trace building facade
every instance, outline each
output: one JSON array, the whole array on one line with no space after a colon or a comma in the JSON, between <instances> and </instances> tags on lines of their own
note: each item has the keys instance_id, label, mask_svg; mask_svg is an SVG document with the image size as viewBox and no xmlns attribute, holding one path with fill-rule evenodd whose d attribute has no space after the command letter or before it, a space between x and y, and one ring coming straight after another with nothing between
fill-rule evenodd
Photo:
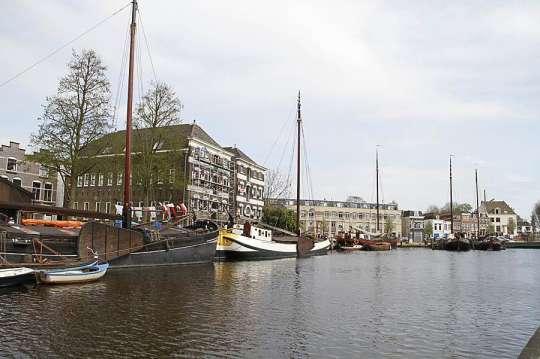
<instances>
[{"instance_id":1,"label":"building facade","mask_svg":"<svg viewBox=\"0 0 540 359\"><path fill-rule=\"evenodd\" d=\"M232 154L232 159L234 166L233 180L231 195L231 203L235 209L235 216L239 219L249 219L258 221L262 219L264 203L263 198L265 181L266 168L259 165L238 148L234 147L226 147L225 149Z\"/></svg>"},{"instance_id":2,"label":"building facade","mask_svg":"<svg viewBox=\"0 0 540 359\"><path fill-rule=\"evenodd\" d=\"M412 211L408 210L403 212L402 219L402 236L408 239L409 242L414 243L422 242L424 239L424 217L421 211Z\"/></svg>"},{"instance_id":3,"label":"building facade","mask_svg":"<svg viewBox=\"0 0 540 359\"><path fill-rule=\"evenodd\" d=\"M9 180L14 184L33 193L33 203L47 205L57 205L57 199L58 177L56 173L52 173L38 163L27 160L25 150L21 148L19 143L11 141L9 146L3 145L0 148L0 177Z\"/></svg>"},{"instance_id":4,"label":"building facade","mask_svg":"<svg viewBox=\"0 0 540 359\"><path fill-rule=\"evenodd\" d=\"M486 212L489 219L489 226L492 226L492 230L497 235L517 235L518 217L514 210L504 201L489 200L491 201L483 201L481 205L483 210Z\"/></svg>"},{"instance_id":5,"label":"building facade","mask_svg":"<svg viewBox=\"0 0 540 359\"><path fill-rule=\"evenodd\" d=\"M300 200L300 227L305 231L330 238L334 238L338 233L349 232L354 232L358 230L372 233L381 232L385 232L388 228L391 235L400 238L401 236L401 213L396 203L386 204L380 204L379 209L379 231L377 231L376 224L376 204L364 202L359 200L349 201L305 200ZM296 199L273 199L268 203L282 205L289 209L296 211Z\"/></svg>"},{"instance_id":6,"label":"building facade","mask_svg":"<svg viewBox=\"0 0 540 359\"><path fill-rule=\"evenodd\" d=\"M426 219L424 224L426 227L429 223L432 227L432 233L431 238L436 239L446 238L449 236L450 232L450 222L449 222L445 220L441 219L438 216L434 219Z\"/></svg>"},{"instance_id":7,"label":"building facade","mask_svg":"<svg viewBox=\"0 0 540 359\"><path fill-rule=\"evenodd\" d=\"M162 127L159 136L147 129L138 129L133 131L132 165L132 194L134 213L136 220L143 216L143 209L150 210L152 218L164 205L184 203L190 212L194 213L197 218L208 218L223 222L228 221L228 214L233 212L232 192L235 181L235 155L222 147L199 126L194 123ZM92 170L77 179L77 184L71 206L77 209L92 210L109 213L118 213L123 200L123 180L125 131L118 131L105 136L95 144L104 150L90 159L96 163ZM150 138L155 142L146 148L152 148L154 160L148 165L148 157L141 145ZM257 172L256 176L262 180L256 183L264 188L264 175ZM144 167L151 168L150 176L143 171Z\"/></svg>"}]
</instances>

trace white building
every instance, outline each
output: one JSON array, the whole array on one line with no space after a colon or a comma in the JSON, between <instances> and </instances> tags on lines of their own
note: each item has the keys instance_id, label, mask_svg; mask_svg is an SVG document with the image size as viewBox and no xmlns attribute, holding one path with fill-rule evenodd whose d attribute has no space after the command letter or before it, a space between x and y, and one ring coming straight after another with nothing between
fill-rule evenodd
<instances>
[{"instance_id":1,"label":"white building","mask_svg":"<svg viewBox=\"0 0 540 359\"><path fill-rule=\"evenodd\" d=\"M231 203L236 209L235 215L240 218L257 220L262 220L264 202L263 197L264 192L266 168L258 164L239 149L235 147L225 147L225 150L231 153L234 164L234 176L233 190L231 193Z\"/></svg>"},{"instance_id":2,"label":"white building","mask_svg":"<svg viewBox=\"0 0 540 359\"><path fill-rule=\"evenodd\" d=\"M518 217L514 210L504 201L497 201L493 200L482 202L482 206L485 211L488 215L489 221L489 225L493 227L495 234L500 235L516 235L517 233L518 221L517 223ZM514 227L510 231L509 227Z\"/></svg>"},{"instance_id":3,"label":"white building","mask_svg":"<svg viewBox=\"0 0 540 359\"><path fill-rule=\"evenodd\" d=\"M433 233L432 234L432 238L437 239L443 238L447 238L450 233L450 222L437 218L436 219L432 219L426 220L426 226L429 222L432 226Z\"/></svg>"}]
</instances>

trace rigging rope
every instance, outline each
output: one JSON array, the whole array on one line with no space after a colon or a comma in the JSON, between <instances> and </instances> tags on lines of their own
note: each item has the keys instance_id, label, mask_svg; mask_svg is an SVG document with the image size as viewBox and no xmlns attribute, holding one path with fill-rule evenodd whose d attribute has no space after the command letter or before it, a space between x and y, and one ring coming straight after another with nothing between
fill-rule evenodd
<instances>
[{"instance_id":1,"label":"rigging rope","mask_svg":"<svg viewBox=\"0 0 540 359\"><path fill-rule=\"evenodd\" d=\"M71 40L62 45L35 62L18 73L9 78L0 84L0 88L6 85L24 74L37 66L65 48L78 40L104 23L108 20L116 15L126 8L131 5L131 1L125 5L94 25L83 32Z\"/></svg>"},{"instance_id":2,"label":"rigging rope","mask_svg":"<svg viewBox=\"0 0 540 359\"><path fill-rule=\"evenodd\" d=\"M157 76L150 50L149 42L147 38L146 32L145 32L142 20L142 15L139 8L137 8L137 12L139 13L139 21L141 25L141 29L143 34L144 39L148 55L151 66L153 72L154 80L157 84Z\"/></svg>"},{"instance_id":3,"label":"rigging rope","mask_svg":"<svg viewBox=\"0 0 540 359\"><path fill-rule=\"evenodd\" d=\"M126 72L125 70L127 62L128 54L128 48L130 33L130 28L129 24L132 20L130 18L126 30L126 34L124 44L123 51L117 88L113 111L113 126L116 130L116 120L118 108L123 97L122 96L126 76Z\"/></svg>"}]
</instances>

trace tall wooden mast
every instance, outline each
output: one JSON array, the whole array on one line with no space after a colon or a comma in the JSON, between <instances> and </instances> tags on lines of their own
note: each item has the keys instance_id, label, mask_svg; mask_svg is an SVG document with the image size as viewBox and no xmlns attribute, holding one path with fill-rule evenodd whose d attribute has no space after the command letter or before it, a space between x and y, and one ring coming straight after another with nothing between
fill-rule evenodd
<instances>
[{"instance_id":1,"label":"tall wooden mast","mask_svg":"<svg viewBox=\"0 0 540 359\"><path fill-rule=\"evenodd\" d=\"M131 204L132 200L131 181L131 174L132 170L131 163L131 150L132 128L132 115L133 93L134 62L135 50L136 20L137 4L137 0L132 0L132 17L130 29L130 44L129 61L128 84L127 109L126 124L125 153L125 161L124 176L123 180L124 186L123 215L123 228L131 228Z\"/></svg>"},{"instance_id":2,"label":"tall wooden mast","mask_svg":"<svg viewBox=\"0 0 540 359\"><path fill-rule=\"evenodd\" d=\"M478 241L478 239L480 235L480 221L479 202L478 182L478 171L479 170L475 169L475 178L476 198L476 203L477 211L476 209L477 215L477 229L476 238Z\"/></svg>"},{"instance_id":3,"label":"tall wooden mast","mask_svg":"<svg viewBox=\"0 0 540 359\"><path fill-rule=\"evenodd\" d=\"M301 96L299 90L298 94L297 105L297 185L296 208L296 214L297 232L298 237L301 235L300 222L300 208L301 174L301 115Z\"/></svg>"},{"instance_id":4,"label":"tall wooden mast","mask_svg":"<svg viewBox=\"0 0 540 359\"><path fill-rule=\"evenodd\" d=\"M380 225L379 220L380 222L379 213L379 206L380 208L379 201L379 169L378 152L378 148L376 148L376 232L380 232Z\"/></svg>"},{"instance_id":5,"label":"tall wooden mast","mask_svg":"<svg viewBox=\"0 0 540 359\"><path fill-rule=\"evenodd\" d=\"M453 198L452 179L452 156L454 155L450 155L450 163L449 167L450 171L450 208L451 222L450 233L453 234L453 230L454 226L453 225L454 221L453 212Z\"/></svg>"}]
</instances>

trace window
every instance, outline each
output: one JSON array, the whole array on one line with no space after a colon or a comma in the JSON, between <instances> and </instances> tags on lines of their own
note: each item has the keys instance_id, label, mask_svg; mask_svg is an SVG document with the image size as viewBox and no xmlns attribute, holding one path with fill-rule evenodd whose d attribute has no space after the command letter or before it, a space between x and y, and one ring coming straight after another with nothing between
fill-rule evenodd
<instances>
[{"instance_id":1,"label":"window","mask_svg":"<svg viewBox=\"0 0 540 359\"><path fill-rule=\"evenodd\" d=\"M48 169L44 167L40 166L38 172L40 177L48 177L49 173L48 175Z\"/></svg>"},{"instance_id":2,"label":"window","mask_svg":"<svg viewBox=\"0 0 540 359\"><path fill-rule=\"evenodd\" d=\"M83 185L83 176L78 176L77 179L77 187L82 187Z\"/></svg>"},{"instance_id":3,"label":"window","mask_svg":"<svg viewBox=\"0 0 540 359\"><path fill-rule=\"evenodd\" d=\"M175 175L175 169L170 169L169 172L169 183L174 183Z\"/></svg>"},{"instance_id":4,"label":"window","mask_svg":"<svg viewBox=\"0 0 540 359\"><path fill-rule=\"evenodd\" d=\"M161 140L153 144L153 150L156 151L162 149L164 142Z\"/></svg>"},{"instance_id":5,"label":"window","mask_svg":"<svg viewBox=\"0 0 540 359\"><path fill-rule=\"evenodd\" d=\"M51 202L52 200L52 195L53 187L52 183L48 182L47 181L44 185L44 191L43 200L47 202Z\"/></svg>"},{"instance_id":6,"label":"window","mask_svg":"<svg viewBox=\"0 0 540 359\"><path fill-rule=\"evenodd\" d=\"M89 210L89 202L84 202L83 205L83 209L87 211Z\"/></svg>"},{"instance_id":7,"label":"window","mask_svg":"<svg viewBox=\"0 0 540 359\"><path fill-rule=\"evenodd\" d=\"M101 204L100 202L96 202L95 205L95 210L96 212L100 212L101 210Z\"/></svg>"},{"instance_id":8,"label":"window","mask_svg":"<svg viewBox=\"0 0 540 359\"><path fill-rule=\"evenodd\" d=\"M35 200L40 200L41 196L41 182L37 181L33 181L32 184L32 191L34 199Z\"/></svg>"},{"instance_id":9,"label":"window","mask_svg":"<svg viewBox=\"0 0 540 359\"><path fill-rule=\"evenodd\" d=\"M496 222L500 222L500 217L496 217Z\"/></svg>"},{"instance_id":10,"label":"window","mask_svg":"<svg viewBox=\"0 0 540 359\"><path fill-rule=\"evenodd\" d=\"M78 209L78 202L74 202L73 205L73 209Z\"/></svg>"},{"instance_id":11,"label":"window","mask_svg":"<svg viewBox=\"0 0 540 359\"><path fill-rule=\"evenodd\" d=\"M84 177L84 186L89 186L90 182L90 176L89 174L85 174Z\"/></svg>"},{"instance_id":12,"label":"window","mask_svg":"<svg viewBox=\"0 0 540 359\"><path fill-rule=\"evenodd\" d=\"M14 184L20 187L22 186L22 180L19 178L15 177L14 179L13 177L13 184Z\"/></svg>"},{"instance_id":13,"label":"window","mask_svg":"<svg viewBox=\"0 0 540 359\"><path fill-rule=\"evenodd\" d=\"M499 214L499 210L497 207L495 210L495 214Z\"/></svg>"},{"instance_id":14,"label":"window","mask_svg":"<svg viewBox=\"0 0 540 359\"><path fill-rule=\"evenodd\" d=\"M100 173L98 177L98 186L103 186L104 184L104 174L102 174Z\"/></svg>"},{"instance_id":15,"label":"window","mask_svg":"<svg viewBox=\"0 0 540 359\"><path fill-rule=\"evenodd\" d=\"M96 184L96 176L95 174L91 174L91 178L90 183L91 186L95 186Z\"/></svg>"},{"instance_id":16,"label":"window","mask_svg":"<svg viewBox=\"0 0 540 359\"><path fill-rule=\"evenodd\" d=\"M8 158L7 161L7 168L6 166L7 171L17 172L17 159L13 158Z\"/></svg>"},{"instance_id":17,"label":"window","mask_svg":"<svg viewBox=\"0 0 540 359\"><path fill-rule=\"evenodd\" d=\"M111 204L110 202L106 202L105 205L105 211L106 213L110 213Z\"/></svg>"},{"instance_id":18,"label":"window","mask_svg":"<svg viewBox=\"0 0 540 359\"><path fill-rule=\"evenodd\" d=\"M123 175L123 173L122 172L118 172L117 175L117 184L118 186L122 185Z\"/></svg>"},{"instance_id":19,"label":"window","mask_svg":"<svg viewBox=\"0 0 540 359\"><path fill-rule=\"evenodd\" d=\"M107 176L107 186L112 186L113 184L113 173L111 172L109 172Z\"/></svg>"}]
</instances>

